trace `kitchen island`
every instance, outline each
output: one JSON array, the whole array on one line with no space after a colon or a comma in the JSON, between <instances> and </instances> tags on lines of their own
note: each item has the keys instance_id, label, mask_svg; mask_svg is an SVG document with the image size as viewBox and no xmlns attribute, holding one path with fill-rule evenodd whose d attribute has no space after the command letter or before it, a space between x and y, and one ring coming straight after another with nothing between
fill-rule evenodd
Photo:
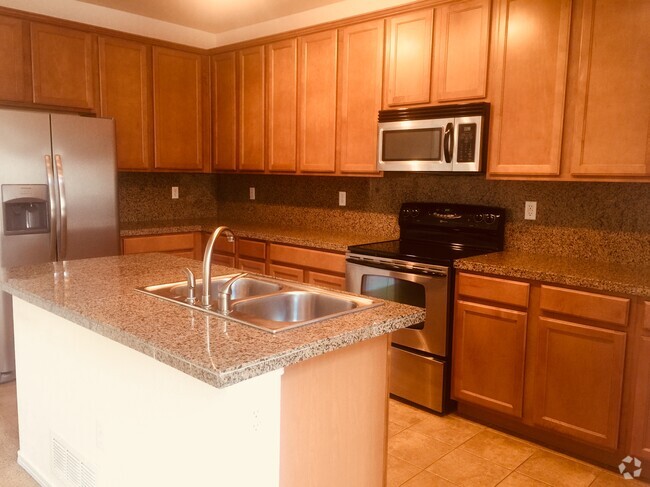
<instances>
[{"instance_id":1,"label":"kitchen island","mask_svg":"<svg viewBox=\"0 0 650 487\"><path fill-rule=\"evenodd\" d=\"M1 289L14 295L20 447L18 462L43 485L60 485L66 476L71 485L269 485L381 485L384 479L387 394L387 333L423 321L424 310L392 303L274 335L136 292L135 287L180 280L182 267L189 267L200 276L199 262L161 254L145 254L46 264L5 271ZM214 266L213 275L232 273L233 269Z\"/></svg>"}]
</instances>

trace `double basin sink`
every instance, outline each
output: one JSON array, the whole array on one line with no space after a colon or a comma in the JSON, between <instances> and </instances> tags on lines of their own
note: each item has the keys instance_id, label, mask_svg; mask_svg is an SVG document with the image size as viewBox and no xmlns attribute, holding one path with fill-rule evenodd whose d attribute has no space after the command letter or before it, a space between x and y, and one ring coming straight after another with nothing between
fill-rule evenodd
<instances>
[{"instance_id":1,"label":"double basin sink","mask_svg":"<svg viewBox=\"0 0 650 487\"><path fill-rule=\"evenodd\" d=\"M186 281L148 286L137 289L138 291L200 311L229 319L272 333L287 330L382 305L381 301L363 297L339 293L305 285L249 275L240 277L231 284L231 311L226 315L217 311L216 297L224 285L237 274L223 275L211 278L210 295L214 300L210 308L201 306L198 299L196 303L187 302L188 288ZM195 291L197 297L201 297L203 282L197 279Z\"/></svg>"}]
</instances>

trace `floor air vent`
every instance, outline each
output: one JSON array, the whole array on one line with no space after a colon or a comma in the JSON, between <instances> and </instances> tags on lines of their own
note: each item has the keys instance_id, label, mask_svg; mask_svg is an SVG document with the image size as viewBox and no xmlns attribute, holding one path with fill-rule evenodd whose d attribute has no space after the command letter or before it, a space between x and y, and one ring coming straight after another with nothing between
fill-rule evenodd
<instances>
[{"instance_id":1,"label":"floor air vent","mask_svg":"<svg viewBox=\"0 0 650 487\"><path fill-rule=\"evenodd\" d=\"M68 485L72 487L95 487L95 476L94 471L74 454L61 439L53 436L51 445L52 467L54 474Z\"/></svg>"}]
</instances>

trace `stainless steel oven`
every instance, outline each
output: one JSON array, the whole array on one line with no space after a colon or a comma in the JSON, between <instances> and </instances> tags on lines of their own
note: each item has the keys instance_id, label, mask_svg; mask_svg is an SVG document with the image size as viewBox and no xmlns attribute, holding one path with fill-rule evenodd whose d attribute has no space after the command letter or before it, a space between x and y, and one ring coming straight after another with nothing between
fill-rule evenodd
<instances>
[{"instance_id":1,"label":"stainless steel oven","mask_svg":"<svg viewBox=\"0 0 650 487\"><path fill-rule=\"evenodd\" d=\"M439 412L446 410L445 399L448 395L444 389L448 381L444 379L449 375L448 351L449 345L449 318L450 268L442 266L348 253L346 265L346 282L348 291L425 308L425 321L393 333L391 339L390 360L391 366L390 393Z\"/></svg>"}]
</instances>

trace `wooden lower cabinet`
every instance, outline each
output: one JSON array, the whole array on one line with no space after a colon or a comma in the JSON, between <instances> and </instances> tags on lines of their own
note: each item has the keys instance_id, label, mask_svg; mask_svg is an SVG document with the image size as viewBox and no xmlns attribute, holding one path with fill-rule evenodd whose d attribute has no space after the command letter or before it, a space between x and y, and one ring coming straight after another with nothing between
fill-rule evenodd
<instances>
[{"instance_id":1,"label":"wooden lower cabinet","mask_svg":"<svg viewBox=\"0 0 650 487\"><path fill-rule=\"evenodd\" d=\"M346 286L345 277L336 275L328 274L320 272L312 271L308 271L306 282L316 285L330 288L343 291L346 290Z\"/></svg>"},{"instance_id":2,"label":"wooden lower cabinet","mask_svg":"<svg viewBox=\"0 0 650 487\"><path fill-rule=\"evenodd\" d=\"M304 282L305 276L305 270L276 264L269 264L269 274L274 277L291 280L299 282Z\"/></svg>"},{"instance_id":3,"label":"wooden lower cabinet","mask_svg":"<svg viewBox=\"0 0 650 487\"><path fill-rule=\"evenodd\" d=\"M201 236L195 232L186 232L188 233L168 234L129 237L122 237L122 249L124 255L141 253L156 252L161 252L168 253L182 257L195 258L202 258L195 253L200 245Z\"/></svg>"},{"instance_id":4,"label":"wooden lower cabinet","mask_svg":"<svg viewBox=\"0 0 650 487\"><path fill-rule=\"evenodd\" d=\"M269 271L272 276L313 284L337 290L345 290L345 255L340 253L310 249L288 245L272 243L269 246L269 256L270 264Z\"/></svg>"},{"instance_id":5,"label":"wooden lower cabinet","mask_svg":"<svg viewBox=\"0 0 650 487\"><path fill-rule=\"evenodd\" d=\"M251 272L261 274L266 274L266 266L265 262L261 261L254 260L250 259L240 258L239 257L237 267L242 270L246 272Z\"/></svg>"},{"instance_id":6,"label":"wooden lower cabinet","mask_svg":"<svg viewBox=\"0 0 650 487\"><path fill-rule=\"evenodd\" d=\"M493 306L461 301L457 301L455 311L453 369L453 394L455 399L470 402L512 416L520 418L522 414L523 400L527 313Z\"/></svg>"},{"instance_id":7,"label":"wooden lower cabinet","mask_svg":"<svg viewBox=\"0 0 650 487\"><path fill-rule=\"evenodd\" d=\"M644 335L640 341L637 355L639 358L634 397L634 407L631 432L632 430L631 454L645 462L650 462L650 337Z\"/></svg>"},{"instance_id":8,"label":"wooden lower cabinet","mask_svg":"<svg viewBox=\"0 0 650 487\"><path fill-rule=\"evenodd\" d=\"M626 333L543 317L539 319L537 356L534 365L534 384L533 419L535 424L597 445L616 449L618 442L626 342Z\"/></svg>"}]
</instances>

